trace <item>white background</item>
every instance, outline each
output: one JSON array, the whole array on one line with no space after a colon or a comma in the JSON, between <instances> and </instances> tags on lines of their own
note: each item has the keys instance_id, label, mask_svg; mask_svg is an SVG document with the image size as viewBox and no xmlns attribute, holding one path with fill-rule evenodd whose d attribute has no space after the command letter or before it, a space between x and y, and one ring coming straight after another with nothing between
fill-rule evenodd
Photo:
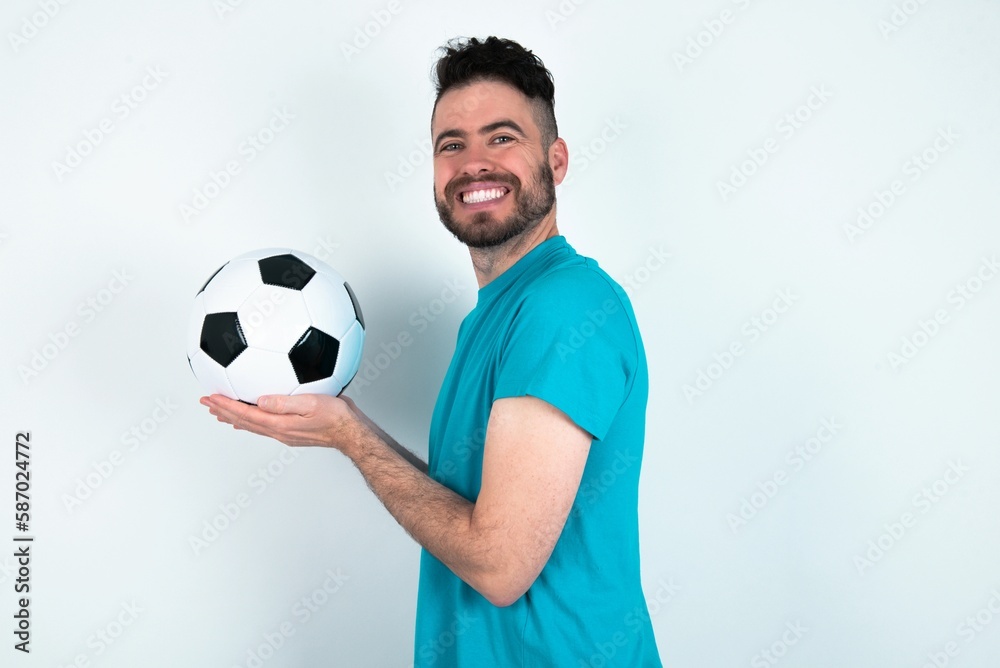
<instances>
[{"instance_id":1,"label":"white background","mask_svg":"<svg viewBox=\"0 0 1000 668\"><path fill-rule=\"evenodd\" d=\"M1000 175L1000 7L987 0L655 2L283 2L247 0L232 7L208 0L149 3L12 0L0 12L0 185L0 278L3 288L0 528L0 664L20 666L245 666L282 624L293 631L263 666L410 666L419 549L380 507L350 463L335 451L299 450L292 461L283 445L218 425L196 401L202 393L183 356L187 316L194 294L220 263L251 248L285 246L321 255L352 282L367 318L366 362L405 331L414 339L368 386L348 389L359 405L399 440L424 455L430 414L461 320L476 301L469 256L435 218L427 153L435 49L453 36L499 34L533 49L556 76L556 116L572 154L571 181L558 189L560 231L629 289L646 343L651 381L641 500L643 578L661 653L667 666L914 666L992 667L1000 656L997 379L1000 282L986 267L999 251L997 180ZM32 432L32 653L14 652L13 441L19 429ZM435 305L452 281L460 297L424 325L414 313ZM581 665L609 665L597 640L580 651ZM818 434L827 438L801 467L793 452ZM223 188L205 188L232 160L240 169ZM277 110L295 116L280 133L263 133ZM769 312L780 290L793 296L785 313ZM247 136L273 140L248 160ZM323 600L305 621L300 598ZM196 191L213 194L193 215ZM858 226L859 207L880 214ZM63 170L69 152L88 153ZM840 425L831 439L822 420Z\"/></svg>"}]
</instances>

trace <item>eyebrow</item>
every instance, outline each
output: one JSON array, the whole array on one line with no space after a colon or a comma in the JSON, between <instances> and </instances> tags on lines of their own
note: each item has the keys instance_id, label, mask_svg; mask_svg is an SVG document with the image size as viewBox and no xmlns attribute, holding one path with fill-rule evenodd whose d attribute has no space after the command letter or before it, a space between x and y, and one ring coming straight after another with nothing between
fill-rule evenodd
<instances>
[{"instance_id":1,"label":"eyebrow","mask_svg":"<svg viewBox=\"0 0 1000 668\"><path fill-rule=\"evenodd\" d=\"M485 135L502 128L508 128L523 137L527 136L523 129L517 123L510 119L502 119L483 126L479 129L478 134ZM439 145L442 139L446 137L455 137L465 139L469 136L467 132L456 128L443 131L437 135L434 144L435 148Z\"/></svg>"}]
</instances>

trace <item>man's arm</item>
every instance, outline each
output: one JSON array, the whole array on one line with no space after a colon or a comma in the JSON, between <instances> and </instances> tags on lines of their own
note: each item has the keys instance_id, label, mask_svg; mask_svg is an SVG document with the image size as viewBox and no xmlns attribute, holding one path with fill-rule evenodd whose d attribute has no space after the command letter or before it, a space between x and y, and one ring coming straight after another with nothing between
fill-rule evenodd
<instances>
[{"instance_id":1,"label":"man's arm","mask_svg":"<svg viewBox=\"0 0 1000 668\"><path fill-rule=\"evenodd\" d=\"M517 600L533 583L552 552L576 496L592 437L552 405L533 397L505 398L494 403L486 429L481 492L474 504L416 469L361 419L343 399L313 395L294 397L271 397L264 410L215 396L205 405L222 421L296 445L327 445L339 449L354 462L368 484L396 520L421 545L496 606L506 606Z\"/></svg>"},{"instance_id":2,"label":"man's arm","mask_svg":"<svg viewBox=\"0 0 1000 668\"><path fill-rule=\"evenodd\" d=\"M409 463L423 473L428 473L428 464L412 452L400 444L364 413L351 398L345 396L341 396L351 409L364 423L368 428L375 432L376 435Z\"/></svg>"},{"instance_id":3,"label":"man's arm","mask_svg":"<svg viewBox=\"0 0 1000 668\"><path fill-rule=\"evenodd\" d=\"M557 409L535 397L499 399L492 407L485 440L481 493L474 504L431 479L416 473L376 438L362 438L342 450L355 463L370 486L396 520L417 541L496 606L511 605L530 587L547 561L562 530L575 498L589 450L591 437Z\"/></svg>"}]
</instances>

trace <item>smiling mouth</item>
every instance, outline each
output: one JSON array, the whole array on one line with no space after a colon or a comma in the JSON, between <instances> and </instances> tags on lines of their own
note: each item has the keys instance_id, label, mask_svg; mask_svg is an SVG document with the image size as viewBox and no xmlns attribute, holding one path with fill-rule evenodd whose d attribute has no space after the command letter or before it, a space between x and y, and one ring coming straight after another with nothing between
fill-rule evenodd
<instances>
[{"instance_id":1,"label":"smiling mouth","mask_svg":"<svg viewBox=\"0 0 1000 668\"><path fill-rule=\"evenodd\" d=\"M463 204L478 204L492 201L500 199L510 192L510 189L505 186L495 186L493 187L479 188L459 193L458 198Z\"/></svg>"}]
</instances>

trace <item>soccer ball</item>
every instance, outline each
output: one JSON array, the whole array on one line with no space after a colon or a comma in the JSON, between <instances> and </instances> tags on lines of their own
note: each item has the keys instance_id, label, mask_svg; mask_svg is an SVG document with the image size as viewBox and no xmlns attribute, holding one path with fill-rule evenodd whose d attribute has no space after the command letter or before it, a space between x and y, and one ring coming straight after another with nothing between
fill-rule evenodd
<instances>
[{"instance_id":1,"label":"soccer ball","mask_svg":"<svg viewBox=\"0 0 1000 668\"><path fill-rule=\"evenodd\" d=\"M190 368L209 393L217 393L254 405L261 395L318 393L336 396L352 381L360 365L365 333L363 315L353 290L339 273L311 255L290 249L262 249L237 256L215 272L197 294L190 319L186 350Z\"/></svg>"}]
</instances>

